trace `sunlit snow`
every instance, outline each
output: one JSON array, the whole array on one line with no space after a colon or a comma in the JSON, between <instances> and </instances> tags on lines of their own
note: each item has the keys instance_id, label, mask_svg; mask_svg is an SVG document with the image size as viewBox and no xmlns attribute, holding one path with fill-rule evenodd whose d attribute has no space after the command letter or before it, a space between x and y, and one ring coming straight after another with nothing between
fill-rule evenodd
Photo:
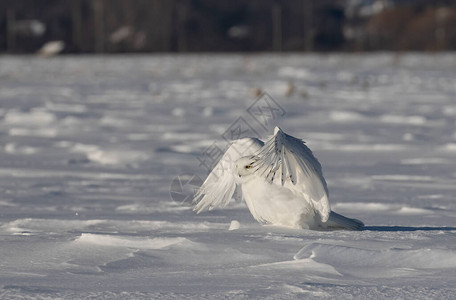
<instances>
[{"instance_id":1,"label":"sunlit snow","mask_svg":"<svg viewBox=\"0 0 456 300\"><path fill-rule=\"evenodd\" d=\"M302 298L417 299L455 299L456 292L456 54L288 55L258 55L69 56L52 58L1 56L0 64L0 298L138 298L209 299L231 298L294 299ZM244 203L234 201L226 208L196 215L191 209L188 198L171 198L172 182L190 183L195 178L205 178L207 170L199 158L210 146L227 147L226 132L240 117L264 139L276 124L291 135L303 138L322 164L328 184L332 210L364 221L367 229L361 232L294 230L260 225L253 219ZM261 90L267 91L286 112L262 129L247 111ZM191 184L182 191L183 196L192 194Z\"/></svg>"}]
</instances>

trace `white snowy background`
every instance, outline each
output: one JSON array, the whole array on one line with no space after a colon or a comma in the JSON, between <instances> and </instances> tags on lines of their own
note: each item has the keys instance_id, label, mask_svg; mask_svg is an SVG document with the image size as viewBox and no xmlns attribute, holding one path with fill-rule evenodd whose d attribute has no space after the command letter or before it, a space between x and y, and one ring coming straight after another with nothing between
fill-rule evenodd
<instances>
[{"instance_id":1,"label":"white snowy background","mask_svg":"<svg viewBox=\"0 0 456 300\"><path fill-rule=\"evenodd\" d=\"M27 56L1 56L0 64L0 299L24 298L197 299L247 298L278 299L314 298L361 299L455 299L456 292L456 54L374 54L370 55L241 55L71 56L43 59ZM226 145L222 135L240 116L264 138L268 136L247 112L260 88L266 90L287 113L272 122L291 135L304 139L320 161L329 186L332 210L363 220L367 227L363 232L294 230L258 225L243 203L234 201L225 209L196 215L186 202L174 201L170 196L171 182L178 176L185 182L194 174L204 179L208 172L197 158L215 142L222 150ZM191 195L193 186L186 184L182 193Z\"/></svg>"}]
</instances>

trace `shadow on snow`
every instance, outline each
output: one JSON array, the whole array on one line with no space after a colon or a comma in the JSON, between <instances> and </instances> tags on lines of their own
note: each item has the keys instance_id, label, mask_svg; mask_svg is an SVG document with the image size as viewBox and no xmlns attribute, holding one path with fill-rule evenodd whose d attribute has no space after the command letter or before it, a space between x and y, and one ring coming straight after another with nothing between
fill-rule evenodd
<instances>
[{"instance_id":1,"label":"shadow on snow","mask_svg":"<svg viewBox=\"0 0 456 300\"><path fill-rule=\"evenodd\" d=\"M369 231L390 232L396 232L415 231L456 231L456 227L419 227L399 226L366 226L362 229L365 231Z\"/></svg>"}]
</instances>

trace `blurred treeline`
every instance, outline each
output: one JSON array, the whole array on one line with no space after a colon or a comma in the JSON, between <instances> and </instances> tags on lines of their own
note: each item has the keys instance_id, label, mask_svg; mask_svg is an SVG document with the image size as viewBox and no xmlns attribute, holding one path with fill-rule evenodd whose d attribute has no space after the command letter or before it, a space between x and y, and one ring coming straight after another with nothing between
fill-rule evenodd
<instances>
[{"instance_id":1,"label":"blurred treeline","mask_svg":"<svg viewBox=\"0 0 456 300\"><path fill-rule=\"evenodd\" d=\"M64 52L77 53L163 52L230 51L364 51L381 50L404 51L435 51L456 49L456 0L256 0L51 0L16 0L0 2L0 52L21 53L34 53L49 41L60 41Z\"/></svg>"}]
</instances>

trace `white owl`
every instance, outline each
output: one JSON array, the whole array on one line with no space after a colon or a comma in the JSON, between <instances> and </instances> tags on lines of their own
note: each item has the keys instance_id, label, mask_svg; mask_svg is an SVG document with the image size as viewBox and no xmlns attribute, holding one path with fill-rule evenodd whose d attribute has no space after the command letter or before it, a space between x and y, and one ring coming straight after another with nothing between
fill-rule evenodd
<instances>
[{"instance_id":1,"label":"white owl","mask_svg":"<svg viewBox=\"0 0 456 300\"><path fill-rule=\"evenodd\" d=\"M244 199L253 217L260 223L295 228L310 229L343 228L351 230L361 230L364 225L361 221L345 217L332 211L329 206L327 185L322 173L321 165L303 141L286 134L279 128L275 126L274 133L265 143L256 138L245 138L233 141L221 159L209 175L194 197L194 210L198 213L218 207L225 207L232 197L237 185L239 185Z\"/></svg>"}]
</instances>

